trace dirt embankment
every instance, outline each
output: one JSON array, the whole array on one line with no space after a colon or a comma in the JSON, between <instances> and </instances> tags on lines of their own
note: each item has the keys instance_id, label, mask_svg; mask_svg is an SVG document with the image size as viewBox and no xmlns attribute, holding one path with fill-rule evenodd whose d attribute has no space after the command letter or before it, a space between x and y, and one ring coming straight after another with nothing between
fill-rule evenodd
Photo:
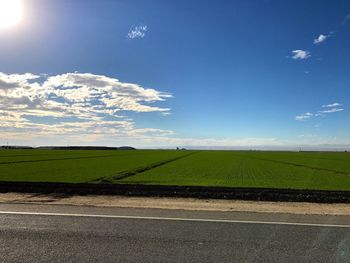
<instances>
[{"instance_id":1,"label":"dirt embankment","mask_svg":"<svg viewBox=\"0 0 350 263\"><path fill-rule=\"evenodd\" d=\"M17 182L0 182L0 193L13 192L50 194L85 195L112 195L142 197L179 197L207 199L245 200L256 201L276 201L330 203L350 203L350 191L336 191L314 190L281 189L265 188L241 188L219 187L180 186L149 185L127 184L111 184L83 183L79 184L63 183Z\"/></svg>"},{"instance_id":2,"label":"dirt embankment","mask_svg":"<svg viewBox=\"0 0 350 263\"><path fill-rule=\"evenodd\" d=\"M168 198L146 197L128 197L122 196L88 195L84 196L74 195L72 196L60 194L40 194L18 193L2 193L0 196L0 204L43 204L68 205L106 207L150 208L165 209L174 209L204 211L224 211L253 212L276 213L301 214L312 215L345 215L350 216L350 204L326 204L299 202L263 202L231 200L198 199L190 198Z\"/></svg>"}]
</instances>

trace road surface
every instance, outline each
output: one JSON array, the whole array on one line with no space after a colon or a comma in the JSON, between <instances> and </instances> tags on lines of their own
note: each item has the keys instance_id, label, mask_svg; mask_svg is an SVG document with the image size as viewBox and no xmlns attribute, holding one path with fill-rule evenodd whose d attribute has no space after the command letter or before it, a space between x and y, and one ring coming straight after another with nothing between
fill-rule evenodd
<instances>
[{"instance_id":1,"label":"road surface","mask_svg":"<svg viewBox=\"0 0 350 263\"><path fill-rule=\"evenodd\" d=\"M350 262L350 216L311 216L284 214L233 212L217 212L147 209L115 208L100 208L81 206L0 204L0 248L1 262Z\"/></svg>"}]
</instances>

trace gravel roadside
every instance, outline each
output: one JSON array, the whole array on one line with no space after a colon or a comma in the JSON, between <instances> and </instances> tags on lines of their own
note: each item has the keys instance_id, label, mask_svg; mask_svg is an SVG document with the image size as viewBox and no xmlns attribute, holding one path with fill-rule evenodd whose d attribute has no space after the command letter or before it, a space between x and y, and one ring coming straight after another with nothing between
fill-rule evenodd
<instances>
[{"instance_id":1,"label":"gravel roadside","mask_svg":"<svg viewBox=\"0 0 350 263\"><path fill-rule=\"evenodd\" d=\"M71 205L105 207L149 208L172 209L192 210L203 211L236 211L253 212L276 213L307 214L312 215L350 215L350 204L326 204L298 202L276 202L254 201L224 200L184 198L168 198L146 197L105 196L101 195L89 195L83 196L77 195L47 194L8 193L0 193L0 203L41 204Z\"/></svg>"}]
</instances>

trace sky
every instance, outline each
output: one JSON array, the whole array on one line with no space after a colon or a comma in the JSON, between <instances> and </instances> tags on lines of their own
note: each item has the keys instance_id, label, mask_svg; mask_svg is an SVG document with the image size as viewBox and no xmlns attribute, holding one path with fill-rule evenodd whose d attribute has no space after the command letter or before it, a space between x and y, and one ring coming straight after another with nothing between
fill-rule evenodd
<instances>
[{"instance_id":1,"label":"sky","mask_svg":"<svg viewBox=\"0 0 350 263\"><path fill-rule=\"evenodd\" d=\"M346 0L327 1L317 0L258 0L242 1L148 0L23 0L22 20L10 28L0 28L0 145L101 145L112 146L129 145L146 148L199 147L261 147L268 146L283 147L307 145L316 146L324 145L350 147L350 2Z\"/></svg>"}]
</instances>

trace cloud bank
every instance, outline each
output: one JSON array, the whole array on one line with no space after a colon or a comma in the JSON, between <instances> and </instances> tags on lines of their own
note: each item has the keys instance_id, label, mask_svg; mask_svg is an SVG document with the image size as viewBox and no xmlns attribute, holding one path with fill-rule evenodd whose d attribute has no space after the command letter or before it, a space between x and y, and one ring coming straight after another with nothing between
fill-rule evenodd
<instances>
[{"instance_id":1,"label":"cloud bank","mask_svg":"<svg viewBox=\"0 0 350 263\"><path fill-rule=\"evenodd\" d=\"M172 97L169 93L162 92L151 88L145 88L137 84L122 82L115 78L87 73L68 73L54 76L36 75L31 73L19 74L6 74L0 72L0 140L18 139L24 136L48 138L59 135L63 138L78 138L82 140L86 138L95 139L99 137L120 137L155 136L162 136L171 134L174 132L153 128L146 128L138 129L131 118L127 116L130 112L141 113L157 112L161 115L169 114L170 109L153 105L157 103L162 102Z\"/></svg>"}]
</instances>

